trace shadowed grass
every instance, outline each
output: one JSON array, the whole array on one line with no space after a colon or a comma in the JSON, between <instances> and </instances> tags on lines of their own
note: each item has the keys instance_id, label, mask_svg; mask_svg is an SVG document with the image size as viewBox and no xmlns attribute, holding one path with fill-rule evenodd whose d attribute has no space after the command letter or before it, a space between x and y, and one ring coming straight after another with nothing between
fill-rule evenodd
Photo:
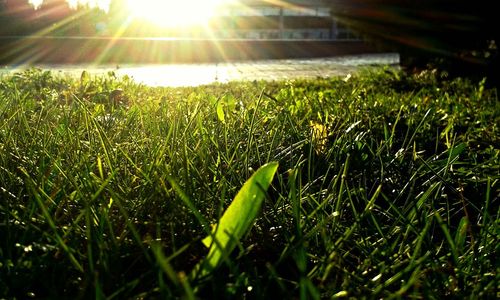
<instances>
[{"instance_id":1,"label":"shadowed grass","mask_svg":"<svg viewBox=\"0 0 500 300\"><path fill-rule=\"evenodd\" d=\"M294 298L309 299L345 297L365 298L483 298L496 296L500 163L500 106L496 91L465 79L447 80L445 76L430 71L410 76L388 69L366 72L354 77L280 82L244 82L189 88L152 88L136 84L128 78L117 79L112 73L102 77L60 78L46 71L32 70L0 78L0 297L145 298ZM187 276L209 252L201 240L211 232L208 224L216 224L254 170L274 160L280 164L254 224L219 268L200 279Z\"/></svg>"}]
</instances>

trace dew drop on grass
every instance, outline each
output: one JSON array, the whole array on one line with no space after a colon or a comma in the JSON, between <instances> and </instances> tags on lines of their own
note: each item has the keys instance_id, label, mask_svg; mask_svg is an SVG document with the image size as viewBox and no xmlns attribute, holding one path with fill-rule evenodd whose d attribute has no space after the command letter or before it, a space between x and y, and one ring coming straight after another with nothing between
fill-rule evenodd
<instances>
[{"instance_id":1,"label":"dew drop on grass","mask_svg":"<svg viewBox=\"0 0 500 300\"><path fill-rule=\"evenodd\" d=\"M333 294L333 298L347 297L348 296L348 292L346 291L341 291L339 292L334 295Z\"/></svg>"},{"instance_id":2,"label":"dew drop on grass","mask_svg":"<svg viewBox=\"0 0 500 300\"><path fill-rule=\"evenodd\" d=\"M372 279L373 282L378 281L382 276L382 274L379 274L377 275L373 278Z\"/></svg>"}]
</instances>

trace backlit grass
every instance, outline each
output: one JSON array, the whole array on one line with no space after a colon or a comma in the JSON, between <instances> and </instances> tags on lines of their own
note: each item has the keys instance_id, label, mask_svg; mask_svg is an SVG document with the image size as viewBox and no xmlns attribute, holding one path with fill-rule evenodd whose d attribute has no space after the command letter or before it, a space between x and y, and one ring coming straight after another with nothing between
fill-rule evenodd
<instances>
[{"instance_id":1,"label":"backlit grass","mask_svg":"<svg viewBox=\"0 0 500 300\"><path fill-rule=\"evenodd\" d=\"M461 79L450 80L431 71L412 76L386 69L343 78L273 82L244 82L189 88L154 88L138 85L128 78L116 79L113 74L95 78L84 72L80 79L62 78L41 70L32 70L0 78L0 297L71 298L206 298L313 299L338 297L369 298L492 298L497 297L500 177L500 105L496 90L485 89L483 84ZM232 253L224 253L221 265L209 272L194 272L210 251L202 243L248 178L260 167L273 161L280 164L252 227L230 242Z\"/></svg>"}]
</instances>

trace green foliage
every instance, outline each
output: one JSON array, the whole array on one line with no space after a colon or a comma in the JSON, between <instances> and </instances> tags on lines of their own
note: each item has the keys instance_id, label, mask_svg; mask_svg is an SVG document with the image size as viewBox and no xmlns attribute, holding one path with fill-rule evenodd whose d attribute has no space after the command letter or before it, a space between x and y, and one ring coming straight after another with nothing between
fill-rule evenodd
<instances>
[{"instance_id":1,"label":"green foliage","mask_svg":"<svg viewBox=\"0 0 500 300\"><path fill-rule=\"evenodd\" d=\"M80 78L62 78L46 71L34 69L0 78L0 298L66 298L197 298L400 298L494 298L496 293L500 167L500 109L497 91L465 79L452 79L432 71L411 75L388 69L366 72L353 77L279 82L240 82L189 88L152 88L136 84L128 78L118 78L112 73L95 78L84 72ZM258 167L265 165L261 190L246 182ZM218 270L198 276L188 273L204 260ZM213 242L208 252L202 240L213 231L209 224L218 224L215 236L222 247ZM257 206L241 199L258 193Z\"/></svg>"}]
</instances>

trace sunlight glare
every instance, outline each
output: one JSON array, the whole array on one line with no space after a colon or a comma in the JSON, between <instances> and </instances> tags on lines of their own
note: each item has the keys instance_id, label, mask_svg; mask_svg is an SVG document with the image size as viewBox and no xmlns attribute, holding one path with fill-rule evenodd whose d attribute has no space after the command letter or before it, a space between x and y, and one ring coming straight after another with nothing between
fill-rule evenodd
<instances>
[{"instance_id":1,"label":"sunlight glare","mask_svg":"<svg viewBox=\"0 0 500 300\"><path fill-rule=\"evenodd\" d=\"M133 17L150 21L158 25L166 27L182 27L206 24L215 13L218 7L222 4L227 3L232 0L127 0L128 7Z\"/></svg>"}]
</instances>

